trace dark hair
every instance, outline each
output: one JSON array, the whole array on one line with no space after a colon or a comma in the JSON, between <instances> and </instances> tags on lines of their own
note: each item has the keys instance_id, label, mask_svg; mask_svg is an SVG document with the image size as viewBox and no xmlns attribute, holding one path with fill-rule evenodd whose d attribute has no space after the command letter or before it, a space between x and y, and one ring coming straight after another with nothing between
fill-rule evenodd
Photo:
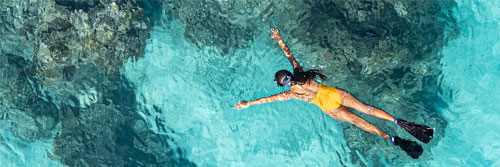
<instances>
[{"instance_id":1,"label":"dark hair","mask_svg":"<svg viewBox=\"0 0 500 167\"><path fill-rule=\"evenodd\" d=\"M312 78L313 79L319 76L322 81L328 80L327 79L327 77L319 72L321 71L317 69L312 69L304 72L300 72L294 73L294 74L292 78L292 84L304 84L308 80Z\"/></svg>"},{"instance_id":2,"label":"dark hair","mask_svg":"<svg viewBox=\"0 0 500 167\"><path fill-rule=\"evenodd\" d=\"M322 81L328 80L326 79L328 78L324 75L320 73L318 69L313 69L303 72L295 72L292 76L292 73L287 70L280 70L275 73L275 80L274 80L278 85L279 86L284 86L283 82L285 77L289 76L290 78L291 76L291 84L297 84L301 85L306 83L304 82L307 82L307 80L316 78L318 75Z\"/></svg>"}]
</instances>

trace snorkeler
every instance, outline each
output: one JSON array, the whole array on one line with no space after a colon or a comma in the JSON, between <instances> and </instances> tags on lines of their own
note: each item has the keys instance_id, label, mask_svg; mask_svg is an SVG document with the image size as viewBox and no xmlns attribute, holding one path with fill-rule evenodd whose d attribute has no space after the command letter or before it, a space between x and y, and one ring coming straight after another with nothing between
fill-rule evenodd
<instances>
[{"instance_id":1,"label":"snorkeler","mask_svg":"<svg viewBox=\"0 0 500 167\"><path fill-rule=\"evenodd\" d=\"M318 83L314 78L319 77L322 81L328 78L320 73L318 69L304 71L295 59L289 49L283 41L278 30L271 28L271 32L272 37L279 45L292 65L294 72L293 74L286 70L280 70L275 73L275 81L278 86L285 87L291 86L291 89L278 94L272 95L268 97L264 97L251 101L241 101L232 107L236 109L242 109L252 105L260 104L278 101L285 101L293 98L316 104L324 112L335 119L348 122L357 126L370 133L375 134L390 140L392 144L400 146L407 154L416 159L422 154L423 148L417 142L403 139L396 136L391 136L347 109L346 107L354 109L363 113L371 115L385 120L392 121L415 137L424 143L428 143L433 137L433 129L427 126L403 120L392 116L379 108L367 105L360 101L348 92L342 89L329 87Z\"/></svg>"}]
</instances>

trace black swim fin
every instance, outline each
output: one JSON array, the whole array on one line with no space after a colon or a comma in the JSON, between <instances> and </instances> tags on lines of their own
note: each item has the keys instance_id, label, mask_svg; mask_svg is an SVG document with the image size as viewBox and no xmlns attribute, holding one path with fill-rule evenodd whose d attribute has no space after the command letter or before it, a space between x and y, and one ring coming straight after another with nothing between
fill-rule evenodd
<instances>
[{"instance_id":1,"label":"black swim fin","mask_svg":"<svg viewBox=\"0 0 500 167\"><path fill-rule=\"evenodd\" d=\"M411 157L414 159L417 159L423 153L423 149L421 145L414 141L406 140L407 139L402 139L396 136L397 137L392 137L391 142L393 138L394 139L393 144L397 145L403 150Z\"/></svg>"},{"instance_id":2,"label":"black swim fin","mask_svg":"<svg viewBox=\"0 0 500 167\"><path fill-rule=\"evenodd\" d=\"M404 120L397 118L396 119L395 117L394 122L403 129L419 140L425 143L428 143L433 137L433 128L429 127L430 126L423 125L416 123L412 122L408 122Z\"/></svg>"}]
</instances>

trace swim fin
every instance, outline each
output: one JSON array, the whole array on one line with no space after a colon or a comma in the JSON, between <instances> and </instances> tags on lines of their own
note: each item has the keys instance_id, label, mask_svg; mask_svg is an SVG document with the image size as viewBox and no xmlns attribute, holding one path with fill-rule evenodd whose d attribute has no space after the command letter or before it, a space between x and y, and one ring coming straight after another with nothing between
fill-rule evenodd
<instances>
[{"instance_id":1,"label":"swim fin","mask_svg":"<svg viewBox=\"0 0 500 167\"><path fill-rule=\"evenodd\" d=\"M430 126L423 125L416 123L412 122L408 122L404 120L398 118L394 118L394 122L400 127L405 130L413 136L419 140L425 143L428 143L433 137L433 128L429 127Z\"/></svg>"},{"instance_id":2,"label":"swim fin","mask_svg":"<svg viewBox=\"0 0 500 167\"><path fill-rule=\"evenodd\" d=\"M422 146L417 143L417 142L404 139L402 139L396 136L396 137L391 136L390 138L391 142L395 145L397 145L403 150L411 157L414 159L417 159L423 153L423 149Z\"/></svg>"}]
</instances>

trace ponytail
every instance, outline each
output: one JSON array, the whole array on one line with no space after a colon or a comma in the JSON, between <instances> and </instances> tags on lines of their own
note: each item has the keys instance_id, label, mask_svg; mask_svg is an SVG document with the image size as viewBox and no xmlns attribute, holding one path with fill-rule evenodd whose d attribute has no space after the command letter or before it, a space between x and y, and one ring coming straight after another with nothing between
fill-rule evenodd
<instances>
[{"instance_id":1,"label":"ponytail","mask_svg":"<svg viewBox=\"0 0 500 167\"><path fill-rule=\"evenodd\" d=\"M317 69L312 69L304 72L298 72L294 74L292 80L292 84L300 84L298 85L304 84L308 81L306 80L312 79L310 78L314 79L318 76L320 77L321 81L323 81L327 80L327 77L319 72L321 71Z\"/></svg>"}]
</instances>

